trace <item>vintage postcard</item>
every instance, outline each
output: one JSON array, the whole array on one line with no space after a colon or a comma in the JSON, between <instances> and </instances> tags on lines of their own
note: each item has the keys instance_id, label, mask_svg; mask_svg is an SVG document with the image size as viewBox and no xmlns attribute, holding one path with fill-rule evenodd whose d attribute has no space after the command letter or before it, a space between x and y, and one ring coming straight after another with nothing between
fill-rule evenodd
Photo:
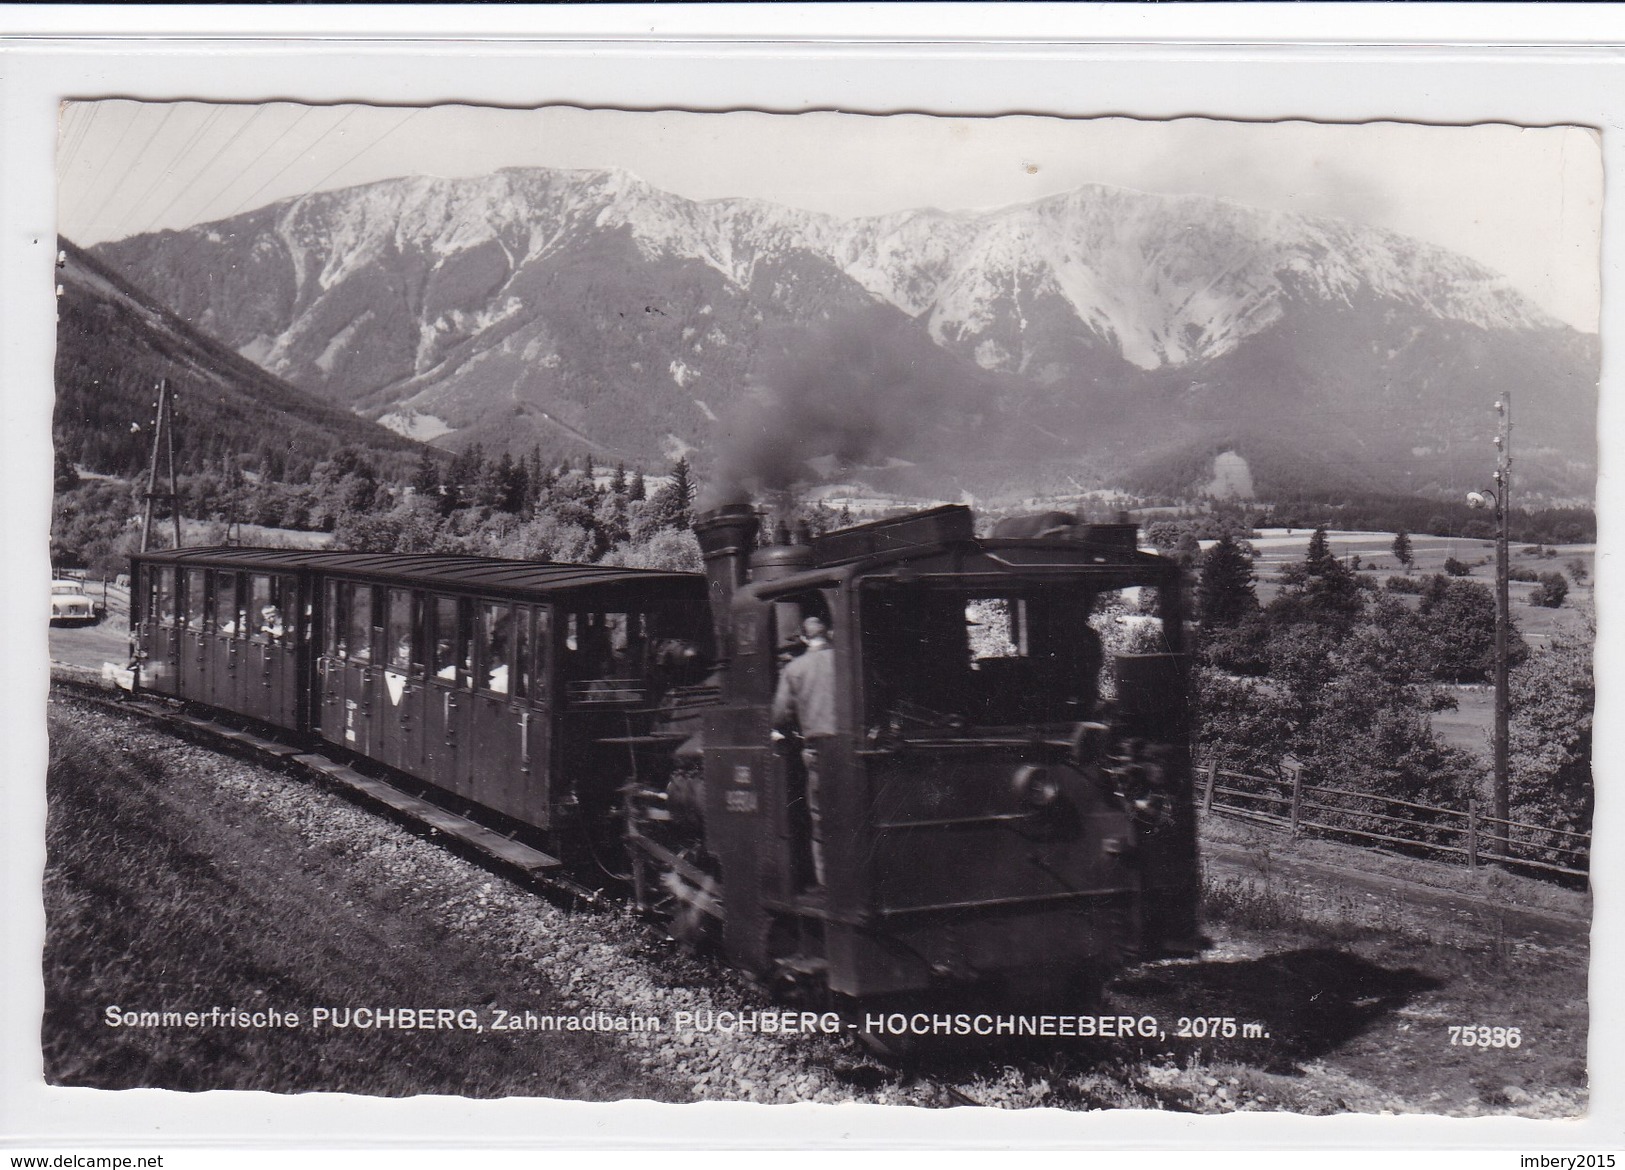
<instances>
[{"instance_id":1,"label":"vintage postcard","mask_svg":"<svg viewBox=\"0 0 1625 1170\"><path fill-rule=\"evenodd\" d=\"M53 1086L684 1102L1573 1118L1586 1110L1602 148L1587 127L1025 116L985 117L106 99L60 106L43 1063Z\"/></svg>"},{"instance_id":2,"label":"vintage postcard","mask_svg":"<svg viewBox=\"0 0 1625 1170\"><path fill-rule=\"evenodd\" d=\"M10 513L7 841L0 1133L17 1154L195 1157L206 1147L387 1149L404 1164L442 1148L683 1147L1493 1148L1525 1167L1604 1168L1617 1122L1606 774L1611 486L1605 343L1621 250L1603 230L1618 88L1588 50L1307 45L1282 12L1270 46L1138 44L1108 5L1087 40L1034 33L1027 8L1002 5L999 43L945 23L925 42L888 8L867 43L714 36L702 5L654 18L560 6L555 39L412 40L416 8L391 9L393 32L100 41L5 37L5 346Z\"/></svg>"}]
</instances>

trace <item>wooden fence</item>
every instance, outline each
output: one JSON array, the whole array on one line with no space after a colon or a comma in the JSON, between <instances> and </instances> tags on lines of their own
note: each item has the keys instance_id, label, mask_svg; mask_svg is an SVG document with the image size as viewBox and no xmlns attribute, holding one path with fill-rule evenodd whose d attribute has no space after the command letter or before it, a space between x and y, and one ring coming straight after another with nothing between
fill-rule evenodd
<instances>
[{"instance_id":1,"label":"wooden fence","mask_svg":"<svg viewBox=\"0 0 1625 1170\"><path fill-rule=\"evenodd\" d=\"M1435 855L1476 867L1490 862L1579 877L1588 876L1590 834L1490 817L1470 799L1465 810L1450 809L1304 782L1302 764L1288 759L1277 777L1263 777L1225 770L1212 761L1198 768L1197 791L1203 815L1217 814L1296 834L1305 833L1413 854Z\"/></svg>"}]
</instances>

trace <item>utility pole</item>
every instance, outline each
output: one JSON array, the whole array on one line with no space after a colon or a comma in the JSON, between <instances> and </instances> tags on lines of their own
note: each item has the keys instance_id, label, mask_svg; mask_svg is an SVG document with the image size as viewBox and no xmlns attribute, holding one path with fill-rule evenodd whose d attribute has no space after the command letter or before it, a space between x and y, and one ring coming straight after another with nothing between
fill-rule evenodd
<instances>
[{"instance_id":1,"label":"utility pole","mask_svg":"<svg viewBox=\"0 0 1625 1170\"><path fill-rule=\"evenodd\" d=\"M140 552L149 551L155 501L165 500L169 503L173 521L175 537L174 548L181 548L181 528L174 446L173 395L166 378L159 380L153 441L145 503ZM169 491L163 494L158 491L160 452L166 455Z\"/></svg>"},{"instance_id":2,"label":"utility pole","mask_svg":"<svg viewBox=\"0 0 1625 1170\"><path fill-rule=\"evenodd\" d=\"M1509 599L1509 535L1511 447L1511 394L1507 391L1496 404L1500 425L1494 441L1498 449L1495 496L1497 529L1496 548L1495 697L1493 744L1493 770L1492 816L1500 822L1492 837L1492 853L1504 862L1508 853L1509 828L1505 823L1509 818L1509 644L1510 622Z\"/></svg>"}]
</instances>

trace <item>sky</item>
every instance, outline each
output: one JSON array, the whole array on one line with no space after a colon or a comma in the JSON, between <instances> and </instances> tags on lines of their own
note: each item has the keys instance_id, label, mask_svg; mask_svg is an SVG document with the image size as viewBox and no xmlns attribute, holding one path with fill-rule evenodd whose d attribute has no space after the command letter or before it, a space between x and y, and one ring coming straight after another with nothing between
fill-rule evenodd
<instances>
[{"instance_id":1,"label":"sky","mask_svg":"<svg viewBox=\"0 0 1625 1170\"><path fill-rule=\"evenodd\" d=\"M969 118L899 115L636 112L555 107L521 110L449 105L428 107L108 101L63 104L57 157L60 231L80 245L226 218L278 200L405 175L472 176L512 166L622 167L655 186L690 198L755 197L843 217L930 206L948 210L998 208L1099 182L1159 193L1216 195L1263 207L1346 218L1391 229L1466 254L1501 274L1555 317L1590 333L1598 328L1602 161L1594 132L1576 127L1436 126L1401 123L1342 124L1020 116Z\"/></svg>"}]
</instances>

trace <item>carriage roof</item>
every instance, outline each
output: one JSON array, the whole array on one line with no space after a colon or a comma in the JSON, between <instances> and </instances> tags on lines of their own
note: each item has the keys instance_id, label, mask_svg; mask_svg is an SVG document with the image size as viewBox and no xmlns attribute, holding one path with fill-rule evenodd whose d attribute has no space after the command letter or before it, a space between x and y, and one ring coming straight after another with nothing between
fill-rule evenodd
<instances>
[{"instance_id":1,"label":"carriage roof","mask_svg":"<svg viewBox=\"0 0 1625 1170\"><path fill-rule=\"evenodd\" d=\"M705 596L705 579L701 574L606 566L533 562L456 554L404 554L216 546L165 550L139 554L135 560L156 564L192 565L267 573L305 571L323 574L362 577L378 581L478 592L487 590L533 594L552 594L603 588L627 589L665 596Z\"/></svg>"}]
</instances>

